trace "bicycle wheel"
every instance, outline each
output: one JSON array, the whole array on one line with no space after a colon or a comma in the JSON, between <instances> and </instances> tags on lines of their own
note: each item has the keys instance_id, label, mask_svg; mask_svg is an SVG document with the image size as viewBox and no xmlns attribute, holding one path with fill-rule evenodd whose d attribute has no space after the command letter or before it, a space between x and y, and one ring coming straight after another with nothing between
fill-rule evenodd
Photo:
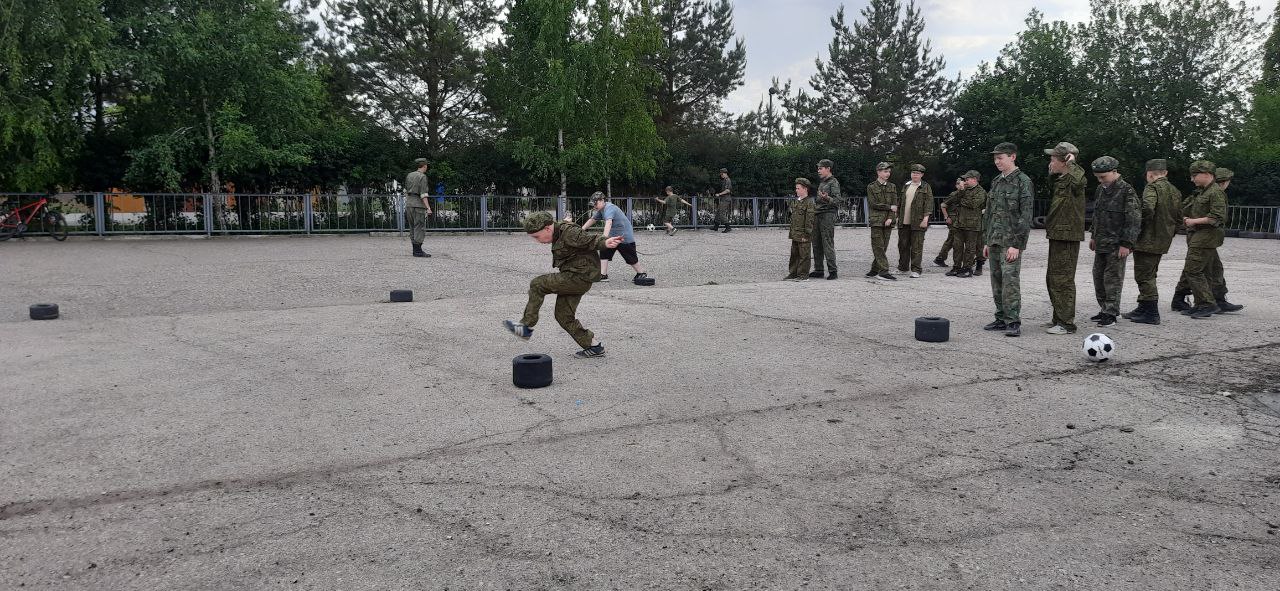
<instances>
[{"instance_id":1,"label":"bicycle wheel","mask_svg":"<svg viewBox=\"0 0 1280 591\"><path fill-rule=\"evenodd\" d=\"M7 240L18 232L20 226L18 214L11 212L4 212L0 214L0 241Z\"/></svg>"},{"instance_id":2,"label":"bicycle wheel","mask_svg":"<svg viewBox=\"0 0 1280 591\"><path fill-rule=\"evenodd\" d=\"M66 224L65 218L61 213L55 212L49 212L45 218L45 223L46 229L52 238L58 241L66 241L68 234L68 230Z\"/></svg>"}]
</instances>

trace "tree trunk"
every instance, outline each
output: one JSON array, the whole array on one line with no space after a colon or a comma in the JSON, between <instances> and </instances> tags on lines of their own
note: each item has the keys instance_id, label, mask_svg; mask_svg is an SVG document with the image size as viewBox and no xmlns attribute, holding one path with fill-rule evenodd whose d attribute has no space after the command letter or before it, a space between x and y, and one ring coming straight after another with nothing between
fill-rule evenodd
<instances>
[{"instance_id":1,"label":"tree trunk","mask_svg":"<svg viewBox=\"0 0 1280 591\"><path fill-rule=\"evenodd\" d=\"M558 131L558 148L559 160L558 165L560 169L560 196L563 200L567 195L567 179L564 167L563 157L564 147L564 133L561 127Z\"/></svg>"},{"instance_id":2,"label":"tree trunk","mask_svg":"<svg viewBox=\"0 0 1280 591\"><path fill-rule=\"evenodd\" d=\"M212 195L214 199L215 228L220 229L225 235L224 218L224 210L225 202L216 162L216 154L215 137L212 122L212 116L209 110L207 97L202 97L202 105L205 122L206 139L208 146L209 169Z\"/></svg>"}]
</instances>

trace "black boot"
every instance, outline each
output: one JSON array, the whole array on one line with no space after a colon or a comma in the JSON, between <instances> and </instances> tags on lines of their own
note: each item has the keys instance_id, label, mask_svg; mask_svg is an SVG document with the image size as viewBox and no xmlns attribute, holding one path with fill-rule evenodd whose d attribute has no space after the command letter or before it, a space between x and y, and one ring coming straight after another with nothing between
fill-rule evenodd
<instances>
[{"instance_id":1,"label":"black boot","mask_svg":"<svg viewBox=\"0 0 1280 591\"><path fill-rule=\"evenodd\" d=\"M1191 293L1186 291L1174 291L1173 298L1171 305L1171 311L1181 312L1190 310L1192 306L1186 301L1186 297Z\"/></svg>"},{"instance_id":2,"label":"black boot","mask_svg":"<svg viewBox=\"0 0 1280 591\"><path fill-rule=\"evenodd\" d=\"M976 263L975 268L972 274L974 276L982 276L982 269L985 262L984 260L978 260Z\"/></svg>"},{"instance_id":3,"label":"black boot","mask_svg":"<svg viewBox=\"0 0 1280 591\"><path fill-rule=\"evenodd\" d=\"M1158 325L1161 323L1160 314L1158 308L1158 302L1154 300L1149 301L1142 301L1138 303L1138 309L1128 317L1132 322L1145 324Z\"/></svg>"},{"instance_id":4,"label":"black boot","mask_svg":"<svg viewBox=\"0 0 1280 591\"><path fill-rule=\"evenodd\" d=\"M1136 308L1128 312L1122 313L1120 317L1127 319L1132 319L1132 317L1139 314L1144 311L1144 307L1143 302L1139 301Z\"/></svg>"},{"instance_id":5,"label":"black boot","mask_svg":"<svg viewBox=\"0 0 1280 591\"><path fill-rule=\"evenodd\" d=\"M1243 305L1234 304L1227 301L1224 296L1216 299L1216 303L1219 309L1219 313L1225 313L1236 312L1243 309Z\"/></svg>"},{"instance_id":6,"label":"black boot","mask_svg":"<svg viewBox=\"0 0 1280 591\"><path fill-rule=\"evenodd\" d=\"M426 253L422 250L422 243L412 243L412 257L422 257L429 258L432 256L430 254Z\"/></svg>"}]
</instances>

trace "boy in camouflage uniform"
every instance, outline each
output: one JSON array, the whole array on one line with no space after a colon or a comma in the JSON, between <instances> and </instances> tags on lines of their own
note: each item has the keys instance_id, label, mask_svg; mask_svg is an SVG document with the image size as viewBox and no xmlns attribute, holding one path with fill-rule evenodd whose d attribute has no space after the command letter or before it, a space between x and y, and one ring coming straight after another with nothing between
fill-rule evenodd
<instances>
[{"instance_id":1,"label":"boy in camouflage uniform","mask_svg":"<svg viewBox=\"0 0 1280 591\"><path fill-rule=\"evenodd\" d=\"M939 206L948 230L947 236L938 255L934 260L935 265L945 267L948 254L954 247L957 231L953 224L952 210L958 209L960 200L965 192L965 185L963 177L958 177L955 182L954 190ZM954 264L945 276L954 276L958 274L962 257L956 256L953 259Z\"/></svg>"},{"instance_id":2,"label":"boy in camouflage uniform","mask_svg":"<svg viewBox=\"0 0 1280 591\"><path fill-rule=\"evenodd\" d=\"M1182 194L1167 179L1167 161L1163 159L1152 159L1146 163L1146 184L1142 198L1142 228L1134 245L1133 258L1134 275L1139 291L1136 309L1121 316L1137 323L1158 325L1161 321L1158 306L1157 274L1161 258L1168 250L1182 220L1181 206Z\"/></svg>"},{"instance_id":3,"label":"boy in camouflage uniform","mask_svg":"<svg viewBox=\"0 0 1280 591\"><path fill-rule=\"evenodd\" d=\"M816 166L820 181L815 201L816 213L814 220L814 230L811 242L814 271L808 275L815 278L822 277L824 268L828 271L827 280L835 280L838 276L834 241L835 221L838 209L842 201L840 182L832 175L833 161L823 158Z\"/></svg>"},{"instance_id":4,"label":"boy in camouflage uniform","mask_svg":"<svg viewBox=\"0 0 1280 591\"><path fill-rule=\"evenodd\" d=\"M1119 163L1114 157L1102 156L1091 163L1092 171L1100 183L1095 192L1095 207L1089 248L1096 253L1093 268L1093 277L1096 297L1101 311L1091 318L1101 327L1115 325L1123 283L1126 260L1132 249L1141 229L1141 207L1135 189L1121 177L1118 171Z\"/></svg>"},{"instance_id":5,"label":"boy in camouflage uniform","mask_svg":"<svg viewBox=\"0 0 1280 591\"><path fill-rule=\"evenodd\" d=\"M969 170L963 177L966 187L958 205L952 213L952 227L956 235L954 256L958 271L956 277L967 278L979 274L974 272L974 265L982 249L982 230L981 212L986 205L987 195L985 190L977 184L981 174L974 170Z\"/></svg>"},{"instance_id":6,"label":"boy in camouflage uniform","mask_svg":"<svg viewBox=\"0 0 1280 591\"><path fill-rule=\"evenodd\" d=\"M816 209L815 205L809 194L813 187L812 182L802 176L795 180L796 199L790 202L790 220L789 237L792 242L789 264L789 275L783 279L795 281L807 281L811 262L811 242Z\"/></svg>"},{"instance_id":7,"label":"boy in camouflage uniform","mask_svg":"<svg viewBox=\"0 0 1280 591\"><path fill-rule=\"evenodd\" d=\"M994 321L984 326L984 330L1005 332L1006 337L1020 337L1020 263L1027 244L1033 211L1034 188L1030 178L1018 168L1016 161L1018 146L1004 141L992 150L994 164L1001 174L992 181L983 221L984 253L990 263L990 278L996 310Z\"/></svg>"},{"instance_id":8,"label":"boy in camouflage uniform","mask_svg":"<svg viewBox=\"0 0 1280 591\"><path fill-rule=\"evenodd\" d=\"M934 209L934 199L930 185L923 182L924 166L914 163L911 167L911 181L905 184L900 192L898 201L899 221L899 236L898 243L900 259L898 269L903 272L910 272L910 278L920 278L922 271L921 263L924 238L928 227L928 220Z\"/></svg>"},{"instance_id":9,"label":"boy in camouflage uniform","mask_svg":"<svg viewBox=\"0 0 1280 591\"><path fill-rule=\"evenodd\" d=\"M432 212L429 202L429 182L425 173L429 167L429 161L424 158L419 158L414 161L416 169L407 175L404 186L405 196L405 213L406 221L410 228L410 233L412 248L412 257L431 258L430 254L424 252L422 246L426 233L428 217Z\"/></svg>"},{"instance_id":10,"label":"boy in camouflage uniform","mask_svg":"<svg viewBox=\"0 0 1280 591\"><path fill-rule=\"evenodd\" d=\"M1195 306L1186 312L1194 319L1208 318L1221 311L1217 304L1210 275L1221 268L1217 248L1223 244L1224 234L1221 225L1226 221L1227 207L1226 196L1215 182L1215 167L1212 162L1202 160L1192 163L1190 171L1195 189L1182 203L1183 223L1187 231L1187 251L1182 278L1195 296ZM1180 294L1175 293L1175 305Z\"/></svg>"},{"instance_id":11,"label":"boy in camouflage uniform","mask_svg":"<svg viewBox=\"0 0 1280 591\"><path fill-rule=\"evenodd\" d=\"M673 236L678 230L672 225L680 210L680 203L687 207L692 207L691 203L687 201L682 197L675 194L673 187L668 186L664 188L665 198L654 198L658 203L662 205L661 214L661 223L665 226L668 236Z\"/></svg>"},{"instance_id":12,"label":"boy in camouflage uniform","mask_svg":"<svg viewBox=\"0 0 1280 591\"><path fill-rule=\"evenodd\" d=\"M873 260L871 269L865 276L870 277L878 276L883 279L896 280L896 277L889 272L886 251L896 221L897 207L897 186L888 181L892 172L892 166L887 162L881 162L876 165L877 180L867 185L867 196Z\"/></svg>"},{"instance_id":13,"label":"boy in camouflage uniform","mask_svg":"<svg viewBox=\"0 0 1280 591\"><path fill-rule=\"evenodd\" d=\"M1046 333L1056 335L1076 333L1075 315L1077 290L1075 280L1081 242L1085 238L1086 172L1077 162L1079 152L1074 144L1061 142L1053 148L1043 150L1050 158L1048 168L1051 176L1052 196L1045 224L1049 242L1046 275L1046 285L1052 307L1052 318L1046 325Z\"/></svg>"},{"instance_id":14,"label":"boy in camouflage uniform","mask_svg":"<svg viewBox=\"0 0 1280 591\"><path fill-rule=\"evenodd\" d=\"M560 272L541 275L530 281L528 302L520 322L504 321L505 328L519 338L526 340L530 338L539 319L539 311L547 294L556 294L555 319L583 349L574 355L579 358L600 357L606 355L603 346L576 318L576 311L582 297L599 277L599 250L618 248L623 236L606 237L589 233L578 226L571 217L556 223L548 212L535 212L522 223L525 230L538 244L551 244L553 264Z\"/></svg>"},{"instance_id":15,"label":"boy in camouflage uniform","mask_svg":"<svg viewBox=\"0 0 1280 591\"><path fill-rule=\"evenodd\" d=\"M714 195L718 198L714 221L711 230L715 231L722 226L724 227L722 233L727 233L731 231L731 227L730 222L734 207L734 202L732 192L732 182L729 176L729 172L727 168L721 168L719 172L722 182L721 190Z\"/></svg>"}]
</instances>

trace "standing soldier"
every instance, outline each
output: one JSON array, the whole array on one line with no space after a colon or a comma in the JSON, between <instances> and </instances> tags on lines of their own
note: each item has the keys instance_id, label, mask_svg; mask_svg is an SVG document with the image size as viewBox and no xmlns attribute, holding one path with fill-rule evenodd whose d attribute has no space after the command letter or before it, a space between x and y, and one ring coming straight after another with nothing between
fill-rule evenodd
<instances>
[{"instance_id":1,"label":"standing soldier","mask_svg":"<svg viewBox=\"0 0 1280 591\"><path fill-rule=\"evenodd\" d=\"M1101 327L1115 325L1123 284L1126 261L1139 235L1141 228L1141 205L1135 190L1131 185L1122 179L1118 171L1119 163L1114 157L1103 156L1093 161L1091 167L1100 184L1095 191L1095 207L1089 248L1096 253L1093 268L1093 280L1100 312L1091 318Z\"/></svg>"},{"instance_id":2,"label":"standing soldier","mask_svg":"<svg viewBox=\"0 0 1280 591\"><path fill-rule=\"evenodd\" d=\"M811 262L811 249L810 242L813 236L815 212L815 205L809 195L813 187L812 182L801 176L795 180L795 189L796 199L792 200L790 206L790 220L789 237L792 242L789 264L789 275L783 279L795 281L807 281Z\"/></svg>"},{"instance_id":3,"label":"standing soldier","mask_svg":"<svg viewBox=\"0 0 1280 591\"><path fill-rule=\"evenodd\" d=\"M903 272L910 271L910 278L920 278L922 270L921 262L924 238L930 216L934 208L934 201L931 186L922 182L925 166L914 163L911 167L911 180L903 186L899 199L899 237L898 242L900 259L898 269Z\"/></svg>"},{"instance_id":4,"label":"standing soldier","mask_svg":"<svg viewBox=\"0 0 1280 591\"><path fill-rule=\"evenodd\" d=\"M892 172L892 166L887 162L879 162L876 168L877 179L867 186L867 196L873 260L871 270L865 275L869 277L878 276L889 281L897 278L889 272L886 251L896 220L897 206L897 187L888 181Z\"/></svg>"},{"instance_id":5,"label":"standing soldier","mask_svg":"<svg viewBox=\"0 0 1280 591\"><path fill-rule=\"evenodd\" d=\"M1016 164L1017 146L1006 142L997 145L992 152L994 165L1002 173L992 182L984 215L984 255L990 262L990 277L996 309L994 320L983 328L992 331L1003 330L1008 337L1020 336L1020 263L1028 240L1033 210L1034 189L1031 180Z\"/></svg>"},{"instance_id":6,"label":"standing soldier","mask_svg":"<svg viewBox=\"0 0 1280 591\"><path fill-rule=\"evenodd\" d=\"M1086 173L1077 162L1079 151L1072 143L1062 142L1052 148L1043 151L1050 156L1049 167L1053 192L1045 224L1047 237L1049 241L1046 283L1052 306L1052 318L1046 325L1048 334L1058 335L1076 333L1075 315L1077 291L1075 281L1080 244L1084 239Z\"/></svg>"},{"instance_id":7,"label":"standing soldier","mask_svg":"<svg viewBox=\"0 0 1280 591\"><path fill-rule=\"evenodd\" d=\"M981 227L982 229L981 212L986 203L986 191L977 184L981 174L974 170L969 170L963 177L966 186L963 196L956 206L952 215L952 226L955 236L953 256L955 259L958 271L955 276L965 278L974 276L973 265L982 248Z\"/></svg>"},{"instance_id":8,"label":"standing soldier","mask_svg":"<svg viewBox=\"0 0 1280 591\"><path fill-rule=\"evenodd\" d=\"M957 177L954 187L954 191L941 203L940 208L948 229L948 234L939 254L934 260L936 266L946 266L947 253L954 248L957 231L953 224L952 210L958 211L960 202L966 190L963 177ZM953 268L947 272L945 276L957 276L963 259L957 254L953 258Z\"/></svg>"},{"instance_id":9,"label":"standing soldier","mask_svg":"<svg viewBox=\"0 0 1280 591\"><path fill-rule=\"evenodd\" d=\"M424 158L419 158L414 161L416 169L407 175L404 186L405 194L405 212L407 220L411 228L412 256L429 258L431 255L423 251L422 246L426 234L427 218L432 212L429 201L429 186L426 172L429 167L429 161Z\"/></svg>"},{"instance_id":10,"label":"standing soldier","mask_svg":"<svg viewBox=\"0 0 1280 591\"><path fill-rule=\"evenodd\" d=\"M1234 312L1241 310L1245 306L1231 303L1226 300L1227 289L1223 267L1219 258L1213 270L1213 289L1217 305L1221 313ZM1215 181L1219 187L1225 194L1234 176L1230 169L1220 167L1215 169Z\"/></svg>"},{"instance_id":11,"label":"standing soldier","mask_svg":"<svg viewBox=\"0 0 1280 591\"><path fill-rule=\"evenodd\" d=\"M1166 159L1152 159L1145 164L1147 182L1142 199L1142 227L1134 247L1134 274L1139 290L1136 309L1122 316L1136 323L1160 325L1158 305L1157 273L1161 258L1168 251L1178 226L1182 222L1181 205L1182 194L1167 179L1168 169Z\"/></svg>"},{"instance_id":12,"label":"standing soldier","mask_svg":"<svg viewBox=\"0 0 1280 591\"><path fill-rule=\"evenodd\" d=\"M812 237L812 253L814 270L808 277L823 277L824 265L829 271L827 280L834 280L838 277L834 243L835 219L841 200L841 188L839 182L832 174L833 162L828 159L821 159L816 166L821 180L817 191L816 201L815 230Z\"/></svg>"},{"instance_id":13,"label":"standing soldier","mask_svg":"<svg viewBox=\"0 0 1280 591\"><path fill-rule=\"evenodd\" d=\"M1225 193L1215 183L1215 167L1212 162L1201 160L1193 163L1190 168L1191 178L1196 188L1182 203L1183 222L1187 232L1187 252L1184 265L1183 278L1195 297L1195 306L1189 310L1189 315L1195 319L1208 318L1219 311L1208 274L1219 264L1217 248L1223 244L1224 237L1221 225L1225 222L1227 210ZM1180 297L1175 292L1175 305Z\"/></svg>"},{"instance_id":14,"label":"standing soldier","mask_svg":"<svg viewBox=\"0 0 1280 591\"><path fill-rule=\"evenodd\" d=\"M722 224L724 228L722 232L727 233L731 231L730 220L732 216L733 210L732 182L729 176L729 172L727 168L721 168L719 172L722 180L722 189L714 195L718 198L715 218L711 230L716 231Z\"/></svg>"},{"instance_id":15,"label":"standing soldier","mask_svg":"<svg viewBox=\"0 0 1280 591\"><path fill-rule=\"evenodd\" d=\"M673 223L679 212L681 203L687 207L692 207L692 204L680 196L675 194L673 187L667 185L664 189L664 198L653 198L662 206L660 219L662 224L666 227L667 235L672 236L679 230L674 227Z\"/></svg>"}]
</instances>

